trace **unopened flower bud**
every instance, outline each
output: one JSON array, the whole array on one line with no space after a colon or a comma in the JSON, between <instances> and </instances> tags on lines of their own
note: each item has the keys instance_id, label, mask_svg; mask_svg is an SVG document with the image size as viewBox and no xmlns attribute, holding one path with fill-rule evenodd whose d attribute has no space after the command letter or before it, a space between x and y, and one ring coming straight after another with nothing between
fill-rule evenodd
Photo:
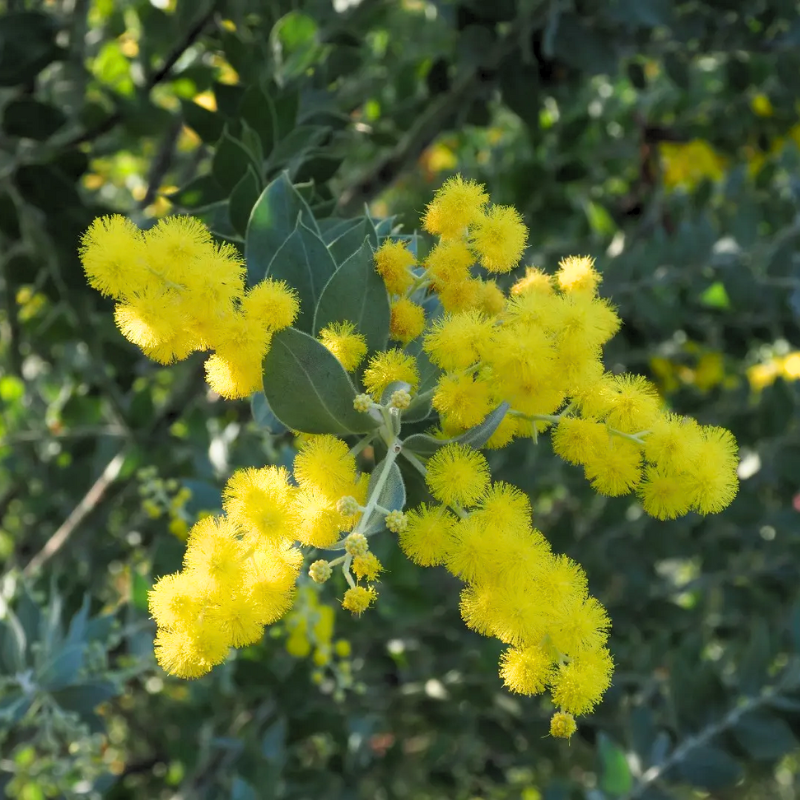
<instances>
[{"instance_id":1,"label":"unopened flower bud","mask_svg":"<svg viewBox=\"0 0 800 800\"><path fill-rule=\"evenodd\" d=\"M341 515L350 516L357 514L361 507L357 500L351 496L344 496L337 503L337 510Z\"/></svg>"},{"instance_id":2,"label":"unopened flower bud","mask_svg":"<svg viewBox=\"0 0 800 800\"><path fill-rule=\"evenodd\" d=\"M359 412L365 413L369 411L372 406L373 401L369 394L360 394L355 397L353 403L354 409Z\"/></svg>"},{"instance_id":3,"label":"unopened flower bud","mask_svg":"<svg viewBox=\"0 0 800 800\"><path fill-rule=\"evenodd\" d=\"M569 739L575 733L577 729L576 721L571 714L564 712L556 712L551 719L550 732L553 737Z\"/></svg>"},{"instance_id":4,"label":"unopened flower bud","mask_svg":"<svg viewBox=\"0 0 800 800\"><path fill-rule=\"evenodd\" d=\"M406 515L401 510L395 510L387 514L385 518L386 527L391 531L395 533L401 533L406 531L408 527L408 523Z\"/></svg>"},{"instance_id":5,"label":"unopened flower bud","mask_svg":"<svg viewBox=\"0 0 800 800\"><path fill-rule=\"evenodd\" d=\"M390 403L390 407L395 408L402 411L408 408L411 403L411 396L408 390L402 389L394 391L391 396Z\"/></svg>"},{"instance_id":6,"label":"unopened flower bud","mask_svg":"<svg viewBox=\"0 0 800 800\"><path fill-rule=\"evenodd\" d=\"M345 540L345 551L353 557L366 555L369 548L367 537L360 533L350 533Z\"/></svg>"},{"instance_id":7,"label":"unopened flower bud","mask_svg":"<svg viewBox=\"0 0 800 800\"><path fill-rule=\"evenodd\" d=\"M309 575L314 582L319 583L324 583L331 577L332 571L330 564L324 560L317 560L310 565L309 570Z\"/></svg>"}]
</instances>

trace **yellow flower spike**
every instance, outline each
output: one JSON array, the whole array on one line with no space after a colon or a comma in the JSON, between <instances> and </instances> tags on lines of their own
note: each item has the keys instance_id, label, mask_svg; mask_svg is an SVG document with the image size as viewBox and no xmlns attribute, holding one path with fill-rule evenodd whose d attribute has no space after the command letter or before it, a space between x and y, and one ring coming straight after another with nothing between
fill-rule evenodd
<instances>
[{"instance_id":1,"label":"yellow flower spike","mask_svg":"<svg viewBox=\"0 0 800 800\"><path fill-rule=\"evenodd\" d=\"M510 206L492 206L476 220L470 235L470 245L479 255L481 265L490 272L503 273L511 271L518 264L527 244L528 231L518 211Z\"/></svg>"},{"instance_id":2,"label":"yellow flower spike","mask_svg":"<svg viewBox=\"0 0 800 800\"><path fill-rule=\"evenodd\" d=\"M402 295L406 293L414 281L414 276L411 270L416 263L416 259L403 241L392 241L387 239L374 254L374 261L376 270L383 279L389 294Z\"/></svg>"},{"instance_id":3,"label":"yellow flower spike","mask_svg":"<svg viewBox=\"0 0 800 800\"><path fill-rule=\"evenodd\" d=\"M423 218L423 227L428 232L449 239L460 237L467 228L478 220L484 207L489 200L483 186L471 180L465 180L459 175L447 180L435 194L433 201L428 205Z\"/></svg>"},{"instance_id":4,"label":"yellow flower spike","mask_svg":"<svg viewBox=\"0 0 800 800\"><path fill-rule=\"evenodd\" d=\"M573 734L577 731L577 725L575 719L571 714L563 712L556 712L551 719L550 728L550 735L556 738L561 738L570 739Z\"/></svg>"},{"instance_id":5,"label":"yellow flower spike","mask_svg":"<svg viewBox=\"0 0 800 800\"><path fill-rule=\"evenodd\" d=\"M352 372L360 365L367 353L368 348L366 339L363 334L357 332L355 325L348 321L334 323L322 329L319 334L319 340L339 361L347 372Z\"/></svg>"},{"instance_id":6,"label":"yellow flower spike","mask_svg":"<svg viewBox=\"0 0 800 800\"><path fill-rule=\"evenodd\" d=\"M347 590L342 601L342 607L356 615L359 615L369 608L377 598L377 591L372 587L357 586Z\"/></svg>"},{"instance_id":7,"label":"yellow flower spike","mask_svg":"<svg viewBox=\"0 0 800 800\"><path fill-rule=\"evenodd\" d=\"M390 333L391 338L406 345L419 336L425 327L425 315L423 307L402 296L391 304Z\"/></svg>"}]
</instances>

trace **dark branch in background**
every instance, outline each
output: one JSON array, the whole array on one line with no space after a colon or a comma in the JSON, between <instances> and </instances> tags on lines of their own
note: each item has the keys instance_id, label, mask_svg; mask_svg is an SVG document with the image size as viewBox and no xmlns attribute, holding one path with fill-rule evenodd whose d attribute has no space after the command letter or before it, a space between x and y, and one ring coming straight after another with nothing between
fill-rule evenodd
<instances>
[{"instance_id":1,"label":"dark branch in background","mask_svg":"<svg viewBox=\"0 0 800 800\"><path fill-rule=\"evenodd\" d=\"M481 73L493 71L519 44L519 32L517 31L500 40L484 60L473 65L471 69L457 79L446 93L435 98L408 133L401 139L391 152L368 170L367 175L342 192L339 203L339 209L345 216L356 213L391 185L408 169L415 163L424 151L446 127L448 121L457 110L467 107L474 97L485 86L480 79Z\"/></svg>"},{"instance_id":2,"label":"dark branch in background","mask_svg":"<svg viewBox=\"0 0 800 800\"><path fill-rule=\"evenodd\" d=\"M24 569L24 576L30 577L41 569L43 565L61 550L77 528L106 497L110 489L116 482L127 458L137 445L136 441L129 439L109 461L98 478L67 518L52 535L41 549L29 562ZM146 437L165 432L174 421L176 415L183 411L190 400L200 394L201 390L198 385L201 374L199 370L193 370L187 378L185 383L176 389L148 426L136 433L138 437Z\"/></svg>"},{"instance_id":3,"label":"dark branch in background","mask_svg":"<svg viewBox=\"0 0 800 800\"><path fill-rule=\"evenodd\" d=\"M154 88L168 78L172 69L178 61L202 34L206 28L211 22L216 12L216 3L214 3L209 11L201 17L187 31L184 37L165 59L162 65L150 77L143 88L148 93ZM63 145L67 148L92 141L113 129L118 124L122 121L123 115L119 110L110 115L95 127L83 132Z\"/></svg>"},{"instance_id":4,"label":"dark branch in background","mask_svg":"<svg viewBox=\"0 0 800 800\"><path fill-rule=\"evenodd\" d=\"M175 154L177 142L183 126L183 120L178 116L171 125L166 134L160 148L151 165L148 177L148 185L146 193L140 204L140 208L144 209L155 200L162 182L170 168Z\"/></svg>"}]
</instances>

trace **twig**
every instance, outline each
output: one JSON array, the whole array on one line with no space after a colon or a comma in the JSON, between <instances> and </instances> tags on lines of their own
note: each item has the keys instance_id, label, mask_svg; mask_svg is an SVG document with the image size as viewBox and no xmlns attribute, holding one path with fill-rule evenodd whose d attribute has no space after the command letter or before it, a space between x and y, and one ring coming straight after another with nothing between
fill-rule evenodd
<instances>
[{"instance_id":1,"label":"twig","mask_svg":"<svg viewBox=\"0 0 800 800\"><path fill-rule=\"evenodd\" d=\"M784 689L790 689L797 680L792 678L794 662L790 661L785 670L781 680L772 685L764 687L759 695L749 698L715 722L710 724L698 733L685 739L662 763L654 766L645 771L637 785L625 796L622 800L635 800L643 795L649 787L671 769L681 763L692 751L709 743L713 738L734 725L746 714L767 703Z\"/></svg>"},{"instance_id":2,"label":"twig","mask_svg":"<svg viewBox=\"0 0 800 800\"><path fill-rule=\"evenodd\" d=\"M148 186L144 197L139 204L141 209L145 209L156 199L161 183L169 170L173 160L178 139L184 123L181 118L177 117L166 133L162 144L151 165L148 177Z\"/></svg>"},{"instance_id":3,"label":"twig","mask_svg":"<svg viewBox=\"0 0 800 800\"><path fill-rule=\"evenodd\" d=\"M39 571L46 562L62 549L77 528L96 507L102 502L110 488L117 479L127 457L134 447L136 442L131 441L126 443L108 463L100 476L58 529L52 535L41 549L30 561L22 572L27 578ZM172 413L177 409L183 410L187 402L197 394L196 380L199 376L199 371L195 371L189 377L183 387L175 391L149 426L138 434L145 436L149 436L171 420Z\"/></svg>"},{"instance_id":4,"label":"twig","mask_svg":"<svg viewBox=\"0 0 800 800\"><path fill-rule=\"evenodd\" d=\"M159 69L152 74L143 88L148 93L167 78L178 61L183 55L202 34L215 15L217 3L214 2L208 12L201 16L196 23L188 29L185 36L168 55ZM123 118L122 112L117 110L94 127L77 135L65 143L63 147L68 148L92 141L113 129Z\"/></svg>"},{"instance_id":5,"label":"twig","mask_svg":"<svg viewBox=\"0 0 800 800\"><path fill-rule=\"evenodd\" d=\"M499 41L486 59L475 65L456 80L450 91L435 100L420 117L412 128L386 157L369 169L367 176L340 192L339 210L345 215L363 207L393 183L439 134L452 114L460 108L465 107L480 84L477 79L480 71L494 69L518 44L518 34L512 33Z\"/></svg>"}]
</instances>

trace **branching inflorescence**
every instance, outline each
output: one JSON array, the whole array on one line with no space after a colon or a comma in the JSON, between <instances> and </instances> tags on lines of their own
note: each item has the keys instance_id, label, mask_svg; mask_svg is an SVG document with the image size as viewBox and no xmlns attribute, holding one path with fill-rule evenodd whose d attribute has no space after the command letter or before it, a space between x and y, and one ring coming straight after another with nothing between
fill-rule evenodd
<instances>
[{"instance_id":1,"label":"branching inflorescence","mask_svg":"<svg viewBox=\"0 0 800 800\"><path fill-rule=\"evenodd\" d=\"M386 236L374 252L374 266L389 296L388 335L397 345L371 348L356 319L339 318L312 332L329 360L333 355L352 391L352 412L364 418L363 436L351 448L341 430L304 429L292 472L272 466L239 470L228 482L223 495L223 515L200 520L190 531L182 571L161 578L150 593L151 612L158 625L156 656L167 673L196 678L226 659L230 648L252 644L291 607L306 554L312 553L307 576L322 585L340 568L348 584L341 606L359 615L375 603L382 566L370 549L370 537L388 529L411 562L423 567L442 566L463 582L460 611L470 629L505 643L499 671L508 689L529 696L549 690L556 709L550 733L568 738L575 730L574 716L592 711L609 685L614 664L606 645L611 623L603 606L589 594L584 570L568 557L553 553L545 537L532 525L529 499L514 486L493 480L482 449L502 448L516 438L537 439L549 431L556 454L581 468L596 491L609 497L636 493L645 512L660 519L722 511L736 494L736 443L729 432L670 412L645 377L606 372L601 349L621 326L615 309L597 293L601 277L588 257L563 259L555 276L530 266L506 294L491 276L516 268L527 243L527 230L515 208L491 205L482 185L456 177L444 184L426 210L421 225L438 239L420 265L408 237ZM273 339L296 321L300 305L294 288L268 276L245 291L243 262L233 246L216 244L202 222L182 217L167 218L145 233L119 216L97 219L84 237L81 254L90 285L117 300L116 319L122 334L160 364L182 359L195 350L213 351L206 363L207 382L222 396L233 399L250 395L270 380L265 359ZM429 501L406 509L398 460L425 476ZM374 442L387 453L370 475L358 471L357 453ZM418 424L434 412L427 432L400 437L407 420Z\"/></svg>"}]
</instances>

